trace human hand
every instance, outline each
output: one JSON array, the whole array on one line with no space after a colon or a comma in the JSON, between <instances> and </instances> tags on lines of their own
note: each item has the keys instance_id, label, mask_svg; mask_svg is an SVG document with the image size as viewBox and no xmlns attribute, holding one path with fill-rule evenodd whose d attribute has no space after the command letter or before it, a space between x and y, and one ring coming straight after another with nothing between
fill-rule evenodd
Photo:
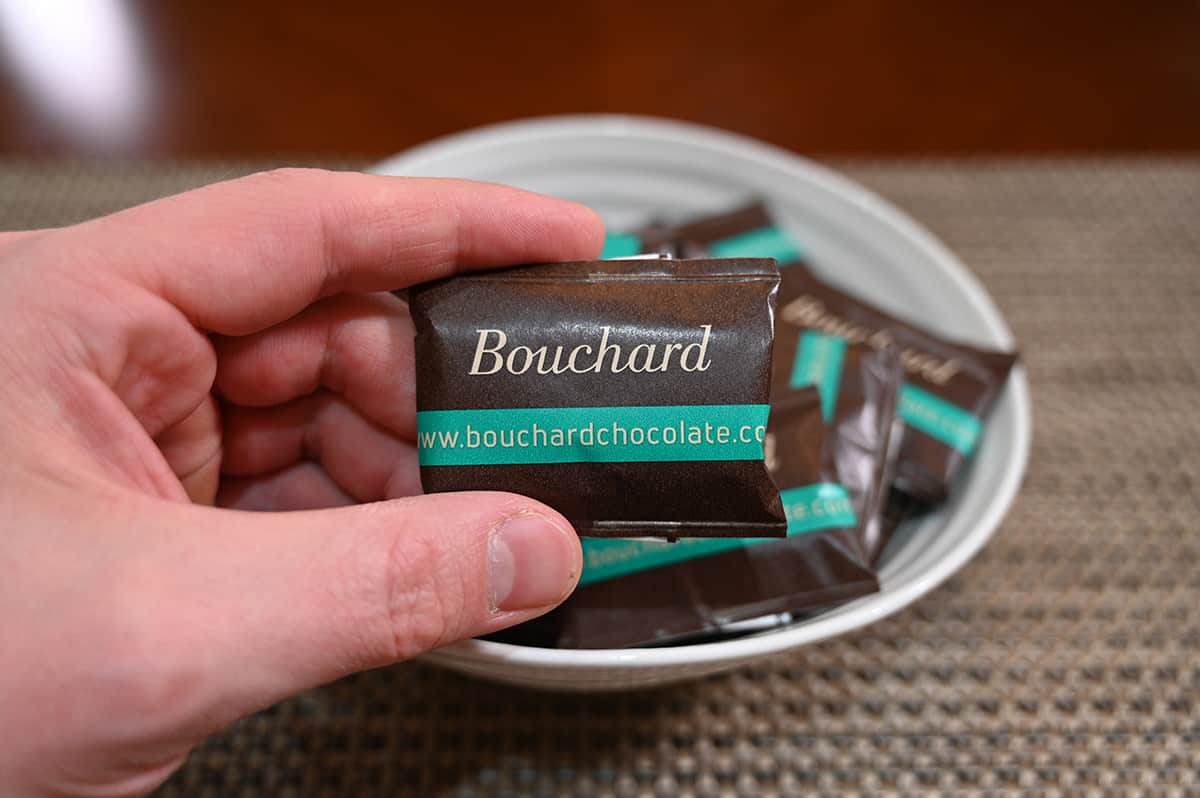
<instances>
[{"instance_id":1,"label":"human hand","mask_svg":"<svg viewBox=\"0 0 1200 798\"><path fill-rule=\"evenodd\" d=\"M411 322L403 302L380 292L452 274L456 269L595 257L603 227L593 212L569 203L487 184L285 170L208 187L68 228L0 235L0 697L0 795L119 796L143 794L166 779L198 741L235 719L304 689L537 616L565 598L581 571L578 541L563 517L530 499L495 492L418 496Z\"/></svg>"}]
</instances>

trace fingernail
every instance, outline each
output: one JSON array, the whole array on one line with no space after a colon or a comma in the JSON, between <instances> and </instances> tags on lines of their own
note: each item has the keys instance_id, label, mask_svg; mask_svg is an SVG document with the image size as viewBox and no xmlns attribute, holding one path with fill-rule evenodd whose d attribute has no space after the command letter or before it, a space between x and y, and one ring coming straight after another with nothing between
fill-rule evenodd
<instances>
[{"instance_id":1,"label":"fingernail","mask_svg":"<svg viewBox=\"0 0 1200 798\"><path fill-rule=\"evenodd\" d=\"M500 611L511 611L540 608L559 602L576 579L580 561L578 540L573 531L563 529L543 516L531 513L512 516L493 531L489 543L490 572L493 608Z\"/></svg>"}]
</instances>

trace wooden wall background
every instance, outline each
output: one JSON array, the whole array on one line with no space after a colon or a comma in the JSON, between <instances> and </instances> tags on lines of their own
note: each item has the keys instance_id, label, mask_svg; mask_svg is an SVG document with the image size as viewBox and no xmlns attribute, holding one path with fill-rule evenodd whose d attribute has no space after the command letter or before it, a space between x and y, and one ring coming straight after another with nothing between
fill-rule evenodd
<instances>
[{"instance_id":1,"label":"wooden wall background","mask_svg":"<svg viewBox=\"0 0 1200 798\"><path fill-rule=\"evenodd\" d=\"M420 5L372 0L338 2L197 0L3 0L0 82L0 153L178 157L280 154L378 156L463 128L524 116L587 111L628 112L676 117L733 129L806 153L856 154L1090 152L1200 149L1200 2L972 2L968 0L642 3L591 0L551 3L438 2Z\"/></svg>"}]
</instances>

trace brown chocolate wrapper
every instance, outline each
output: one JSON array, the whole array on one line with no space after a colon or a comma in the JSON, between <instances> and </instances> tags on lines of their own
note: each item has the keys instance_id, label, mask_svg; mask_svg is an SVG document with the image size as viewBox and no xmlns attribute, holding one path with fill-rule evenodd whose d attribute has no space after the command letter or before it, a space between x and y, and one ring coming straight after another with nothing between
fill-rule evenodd
<instances>
[{"instance_id":1,"label":"brown chocolate wrapper","mask_svg":"<svg viewBox=\"0 0 1200 798\"><path fill-rule=\"evenodd\" d=\"M790 392L773 403L768 435L768 462L779 486L786 488L841 481L839 467L865 479L852 490L847 486L860 525L807 532L779 540L756 541L747 546L581 585L561 606L541 618L491 636L492 640L545 647L605 648L690 642L722 635L731 625L766 616L804 613L878 591L878 582L867 560L861 528L864 518L878 513L882 491L870 481L883 478L873 464L886 461L894 402L888 402L889 389L883 383L890 379L894 396L895 374L878 362L888 355L864 350L855 367L847 366L844 424L829 426L823 421L819 391L813 387ZM849 387L860 376L871 387ZM850 409L853 405L870 403L873 407ZM874 423L874 438L865 424Z\"/></svg>"},{"instance_id":2,"label":"brown chocolate wrapper","mask_svg":"<svg viewBox=\"0 0 1200 798\"><path fill-rule=\"evenodd\" d=\"M864 344L847 344L838 383L837 397L830 422L833 426L835 467L841 483L850 495L859 519L859 533L864 561L873 564L887 539L881 516L895 472L900 438L894 434L898 391L904 375L897 348L890 346L876 350ZM798 337L786 336L776 342L774 371L788 373L794 362ZM773 407L796 390L777 381L772 398Z\"/></svg>"},{"instance_id":3,"label":"brown chocolate wrapper","mask_svg":"<svg viewBox=\"0 0 1200 798\"><path fill-rule=\"evenodd\" d=\"M899 350L906 383L954 405L983 421L991 410L1017 358L1016 354L977 348L939 336L902 321L827 284L804 269L784 269L782 273L777 330L777 347L782 351L795 348L795 339L805 330L815 330L878 348L895 345ZM943 501L954 479L969 456L940 439L907 423L896 462L895 487L927 504ZM776 386L788 384L790 370L777 368L774 378Z\"/></svg>"},{"instance_id":4,"label":"brown chocolate wrapper","mask_svg":"<svg viewBox=\"0 0 1200 798\"><path fill-rule=\"evenodd\" d=\"M642 252L649 253L656 252L677 257L693 258L714 257L771 257L776 259L781 267L796 267L804 264L804 257L798 245L773 219L766 205L759 199L727 211L690 219L676 224L656 220L635 232Z\"/></svg>"},{"instance_id":5,"label":"brown chocolate wrapper","mask_svg":"<svg viewBox=\"0 0 1200 798\"><path fill-rule=\"evenodd\" d=\"M424 411L689 406L757 406L764 415L769 393L774 305L779 276L773 261L763 259L606 261L538 265L460 276L411 289L410 307L416 328L418 429ZM582 536L781 537L787 528L779 496L761 457L761 444L754 443L756 458L653 462L528 462L520 462L522 450L510 449L506 464L429 465L423 449L421 475L425 491L500 490L531 496L564 513ZM511 373L504 366L492 374L478 364L486 339L498 346L503 331L508 353L527 346L526 354L548 346L545 364L559 345L569 352L585 345L602 350L601 340L630 356L634 347L655 345L668 356L666 370L611 370L621 358L599 359L598 371L557 373ZM691 352L691 371L681 367L684 347L705 343ZM590 348L578 363L597 361ZM676 343L674 366L668 359Z\"/></svg>"},{"instance_id":6,"label":"brown chocolate wrapper","mask_svg":"<svg viewBox=\"0 0 1200 798\"><path fill-rule=\"evenodd\" d=\"M888 492L878 519L879 531L879 544L872 556L872 565L877 564L884 550L902 524L919 518L932 510L934 506L894 489Z\"/></svg>"}]
</instances>

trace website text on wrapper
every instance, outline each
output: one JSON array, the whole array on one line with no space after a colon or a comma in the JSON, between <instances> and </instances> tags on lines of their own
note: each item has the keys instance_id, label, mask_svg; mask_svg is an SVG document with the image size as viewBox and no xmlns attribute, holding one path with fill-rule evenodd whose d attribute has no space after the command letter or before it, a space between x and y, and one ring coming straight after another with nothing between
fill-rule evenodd
<instances>
[{"instance_id":1,"label":"website text on wrapper","mask_svg":"<svg viewBox=\"0 0 1200 798\"><path fill-rule=\"evenodd\" d=\"M680 420L677 425L661 425L643 426L614 423L598 427L593 423L576 427L543 427L535 423L526 428L476 429L469 424L460 430L443 430L419 433L419 445L421 449L562 448L600 448L612 446L701 446L760 443L765 440L765 425L743 425L736 427L708 423L693 424Z\"/></svg>"}]
</instances>

